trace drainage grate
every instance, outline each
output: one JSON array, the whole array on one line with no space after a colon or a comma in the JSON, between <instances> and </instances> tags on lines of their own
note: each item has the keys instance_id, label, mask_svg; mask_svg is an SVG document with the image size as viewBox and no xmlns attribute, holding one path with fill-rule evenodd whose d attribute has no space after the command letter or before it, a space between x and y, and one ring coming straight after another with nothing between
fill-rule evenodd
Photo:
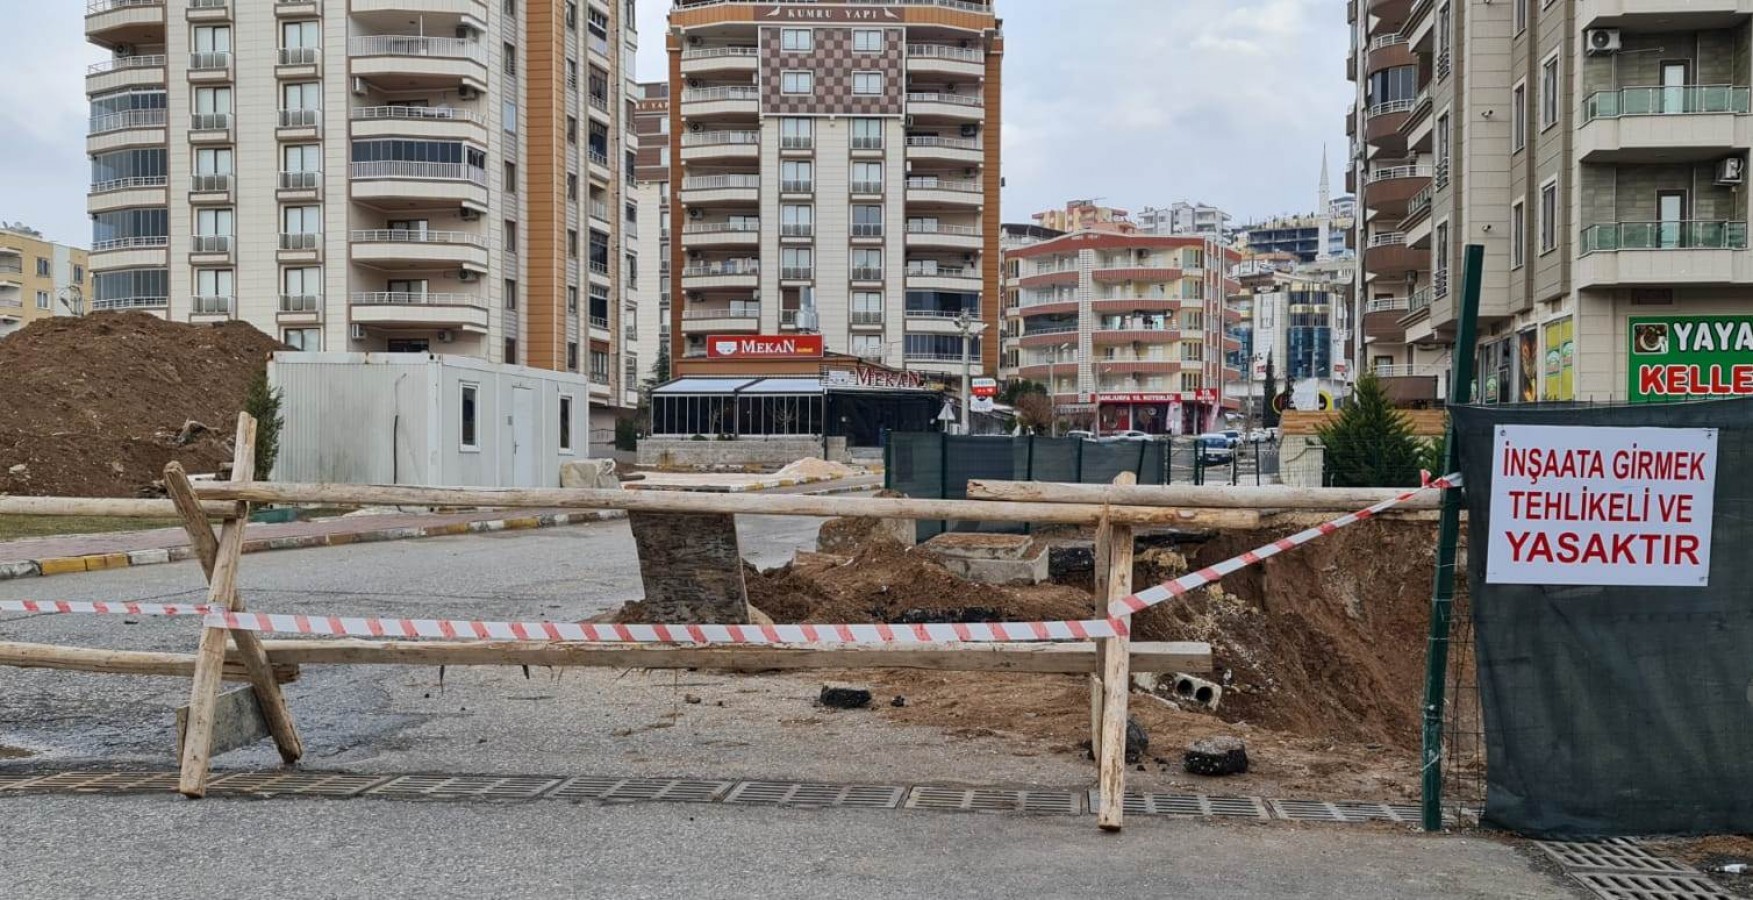
<instances>
[{"instance_id":1,"label":"drainage grate","mask_svg":"<svg viewBox=\"0 0 1753 900\"><path fill-rule=\"evenodd\" d=\"M263 771L229 774L217 778L209 784L209 792L220 794L289 795L339 797L352 797L389 780L391 775L364 775L340 773Z\"/></svg>"},{"instance_id":2,"label":"drainage grate","mask_svg":"<svg viewBox=\"0 0 1753 900\"><path fill-rule=\"evenodd\" d=\"M1271 818L1263 800L1253 797L1227 796L1212 796L1196 794L1127 793L1122 807L1127 814L1181 817L1217 817L1267 820ZM1098 809L1100 802L1099 790L1090 790L1088 800L1091 810Z\"/></svg>"},{"instance_id":3,"label":"drainage grate","mask_svg":"<svg viewBox=\"0 0 1753 900\"><path fill-rule=\"evenodd\" d=\"M655 800L681 802L708 803L721 799L736 784L731 781L708 781L677 779L626 779L611 777L587 776L569 779L548 796L555 799L616 801L640 801Z\"/></svg>"},{"instance_id":4,"label":"drainage grate","mask_svg":"<svg viewBox=\"0 0 1753 900\"><path fill-rule=\"evenodd\" d=\"M1623 837L1600 841L1576 842L1550 841L1536 842L1538 846L1562 866L1568 869L1599 869L1620 872L1697 875L1696 870L1679 862L1655 855L1636 843Z\"/></svg>"},{"instance_id":5,"label":"drainage grate","mask_svg":"<svg viewBox=\"0 0 1753 900\"><path fill-rule=\"evenodd\" d=\"M1628 872L1573 872L1570 876L1605 900L1736 900L1735 896L1724 891L1705 876L1697 874L1683 875Z\"/></svg>"},{"instance_id":6,"label":"drainage grate","mask_svg":"<svg viewBox=\"0 0 1753 900\"><path fill-rule=\"evenodd\" d=\"M904 787L876 785L832 785L751 781L739 783L725 798L723 802L734 804L767 805L798 807L826 807L888 809L896 809L906 792Z\"/></svg>"},{"instance_id":7,"label":"drainage grate","mask_svg":"<svg viewBox=\"0 0 1753 900\"><path fill-rule=\"evenodd\" d=\"M1331 802L1308 800L1270 800L1270 804L1278 817L1290 821L1345 823L1384 821L1416 825L1422 820L1419 808L1414 806L1348 801Z\"/></svg>"},{"instance_id":8,"label":"drainage grate","mask_svg":"<svg viewBox=\"0 0 1753 900\"><path fill-rule=\"evenodd\" d=\"M178 776L174 773L65 772L32 780L27 786L20 785L21 789L84 792L120 792L153 791L175 792L178 785Z\"/></svg>"},{"instance_id":9,"label":"drainage grate","mask_svg":"<svg viewBox=\"0 0 1753 900\"><path fill-rule=\"evenodd\" d=\"M904 806L909 809L950 810L985 812L1018 812L1034 814L1053 814L1080 815L1083 811L1079 795L1071 792L1043 791L1020 791L985 789L968 789L922 786L912 789Z\"/></svg>"},{"instance_id":10,"label":"drainage grate","mask_svg":"<svg viewBox=\"0 0 1753 900\"><path fill-rule=\"evenodd\" d=\"M561 781L556 777L404 775L365 792L372 795L442 799L475 798L505 800L527 800L536 798Z\"/></svg>"}]
</instances>

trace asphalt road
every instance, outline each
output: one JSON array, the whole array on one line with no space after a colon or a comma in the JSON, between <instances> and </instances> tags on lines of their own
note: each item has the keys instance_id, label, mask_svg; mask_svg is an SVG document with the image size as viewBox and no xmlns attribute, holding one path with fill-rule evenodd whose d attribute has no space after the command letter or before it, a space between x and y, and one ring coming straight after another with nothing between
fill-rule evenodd
<instances>
[{"instance_id":1,"label":"asphalt road","mask_svg":"<svg viewBox=\"0 0 1753 900\"><path fill-rule=\"evenodd\" d=\"M534 897L810 897L1071 896L1528 898L1578 896L1511 846L1474 838L1435 838L1356 826L1230 825L1131 818L1122 836L1100 836L1091 818L683 805L301 800L0 794L0 897ZM314 768L356 771L715 777L902 784L951 783L1085 787L1090 765L1064 754L1025 752L999 738L948 737L934 730L896 725L867 712L835 714L812 705L819 677L593 670L523 674L517 668L311 667L287 691ZM640 595L637 567L624 521L563 528L257 554L242 560L241 589L254 609L327 614L579 619ZM187 681L0 668L0 743L33 755L0 762L0 770L84 766L174 768L171 711L187 699ZM190 651L199 626L194 619L0 615L0 638L86 646ZM178 564L0 583L0 599L191 600L204 595L198 566ZM777 565L814 541L815 520L743 517L743 551L761 565ZM263 745L220 756L217 770L273 767L278 758Z\"/></svg>"}]
</instances>

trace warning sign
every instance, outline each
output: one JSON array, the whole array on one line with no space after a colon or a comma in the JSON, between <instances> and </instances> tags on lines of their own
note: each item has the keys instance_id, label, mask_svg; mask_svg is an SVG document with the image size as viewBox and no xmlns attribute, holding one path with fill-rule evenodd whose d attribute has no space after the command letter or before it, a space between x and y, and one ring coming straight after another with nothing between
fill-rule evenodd
<instances>
[{"instance_id":1,"label":"warning sign","mask_svg":"<svg viewBox=\"0 0 1753 900\"><path fill-rule=\"evenodd\" d=\"M1487 582L1510 584L1697 586L1708 585L1717 448L1716 429L1612 428L1544 426L1499 426L1494 444Z\"/></svg>"}]
</instances>

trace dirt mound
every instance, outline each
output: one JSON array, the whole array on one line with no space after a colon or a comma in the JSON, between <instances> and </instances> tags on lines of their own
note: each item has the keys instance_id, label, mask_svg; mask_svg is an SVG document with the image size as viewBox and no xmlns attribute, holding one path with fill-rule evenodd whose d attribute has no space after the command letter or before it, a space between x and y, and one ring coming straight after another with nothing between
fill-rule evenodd
<instances>
[{"instance_id":1,"label":"dirt mound","mask_svg":"<svg viewBox=\"0 0 1753 900\"><path fill-rule=\"evenodd\" d=\"M170 460L180 460L191 472L213 472L231 457L230 437L252 376L264 369L269 353L283 346L246 323L233 322L212 326L171 323L146 313L130 312L41 319L0 342L0 494L134 497L150 486ZM190 421L210 426L208 431L184 430Z\"/></svg>"},{"instance_id":2,"label":"dirt mound","mask_svg":"<svg viewBox=\"0 0 1753 900\"><path fill-rule=\"evenodd\" d=\"M1093 608L1089 593L1076 588L1050 584L1022 587L1002 587L968 582L948 571L923 551L880 536L872 536L853 556L806 555L791 564L762 573L751 569L746 579L750 602L780 623L831 623L963 621L1032 621L1090 617Z\"/></svg>"},{"instance_id":3,"label":"dirt mound","mask_svg":"<svg viewBox=\"0 0 1753 900\"><path fill-rule=\"evenodd\" d=\"M1135 634L1139 640L1198 640L1212 643L1216 672L1231 679L1218 715L1308 737L1413 748L1418 744L1430 590L1435 547L1433 524L1376 520L1362 523L1226 577L1221 585L1153 608L1135 617ZM1169 551L1140 556L1139 586L1163 581L1187 570L1218 562L1298 530L1288 528L1269 532L1230 532L1190 550L1187 560Z\"/></svg>"},{"instance_id":4,"label":"dirt mound","mask_svg":"<svg viewBox=\"0 0 1753 900\"><path fill-rule=\"evenodd\" d=\"M781 478L835 479L863 473L861 470L839 463L811 457L807 457L795 461L779 469L775 474Z\"/></svg>"}]
</instances>

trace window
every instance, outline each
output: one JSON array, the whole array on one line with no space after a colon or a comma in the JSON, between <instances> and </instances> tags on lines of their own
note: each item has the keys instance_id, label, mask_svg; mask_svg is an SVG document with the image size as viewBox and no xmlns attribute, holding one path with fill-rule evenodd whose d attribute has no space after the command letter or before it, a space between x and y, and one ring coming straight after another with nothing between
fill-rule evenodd
<instances>
[{"instance_id":1,"label":"window","mask_svg":"<svg viewBox=\"0 0 1753 900\"><path fill-rule=\"evenodd\" d=\"M781 149L807 149L813 146L813 120L806 118L782 118L781 123Z\"/></svg>"},{"instance_id":2,"label":"window","mask_svg":"<svg viewBox=\"0 0 1753 900\"><path fill-rule=\"evenodd\" d=\"M194 28L192 50L198 55L228 53L231 49L231 30L229 26L198 26Z\"/></svg>"},{"instance_id":3,"label":"window","mask_svg":"<svg viewBox=\"0 0 1753 900\"><path fill-rule=\"evenodd\" d=\"M579 366L579 344L575 341L567 343L566 369L569 371L577 371Z\"/></svg>"},{"instance_id":4,"label":"window","mask_svg":"<svg viewBox=\"0 0 1753 900\"><path fill-rule=\"evenodd\" d=\"M880 237L883 233L883 215L884 211L882 205L861 204L852 207L852 237Z\"/></svg>"},{"instance_id":5,"label":"window","mask_svg":"<svg viewBox=\"0 0 1753 900\"><path fill-rule=\"evenodd\" d=\"M232 96L230 87L201 87L196 89L191 128L198 130L229 128L232 109Z\"/></svg>"},{"instance_id":6,"label":"window","mask_svg":"<svg viewBox=\"0 0 1753 900\"><path fill-rule=\"evenodd\" d=\"M866 324L881 324L883 315L883 295L879 292L869 292L861 291L852 293L852 318L851 323L855 325Z\"/></svg>"},{"instance_id":7,"label":"window","mask_svg":"<svg viewBox=\"0 0 1753 900\"><path fill-rule=\"evenodd\" d=\"M1519 200L1511 206L1510 237L1510 269L1519 269L1525 264L1526 225L1525 204Z\"/></svg>"},{"instance_id":8,"label":"window","mask_svg":"<svg viewBox=\"0 0 1753 900\"><path fill-rule=\"evenodd\" d=\"M1438 117L1435 128L1435 181L1438 189L1448 184L1451 144L1450 115L1446 112Z\"/></svg>"},{"instance_id":9,"label":"window","mask_svg":"<svg viewBox=\"0 0 1753 900\"><path fill-rule=\"evenodd\" d=\"M282 270L282 293L281 312L316 312L316 300L322 295L321 273L318 267L290 267Z\"/></svg>"},{"instance_id":10,"label":"window","mask_svg":"<svg viewBox=\"0 0 1753 900\"><path fill-rule=\"evenodd\" d=\"M1540 127L1543 131L1555 124L1558 118L1559 66L1557 53L1555 52L1542 61L1540 97Z\"/></svg>"},{"instance_id":11,"label":"window","mask_svg":"<svg viewBox=\"0 0 1753 900\"><path fill-rule=\"evenodd\" d=\"M810 247L787 247L782 249L782 278L809 278L813 276L813 253Z\"/></svg>"},{"instance_id":12,"label":"window","mask_svg":"<svg viewBox=\"0 0 1753 900\"><path fill-rule=\"evenodd\" d=\"M503 340L503 362L508 365L516 365L518 360L517 354L518 350L517 339L508 337Z\"/></svg>"},{"instance_id":13,"label":"window","mask_svg":"<svg viewBox=\"0 0 1753 900\"><path fill-rule=\"evenodd\" d=\"M196 150L195 161L195 175L233 175L233 150L229 148L201 148Z\"/></svg>"},{"instance_id":14,"label":"window","mask_svg":"<svg viewBox=\"0 0 1753 900\"><path fill-rule=\"evenodd\" d=\"M282 211L282 249L293 250L309 250L316 249L317 237L321 232L321 208L316 206L285 206Z\"/></svg>"},{"instance_id":15,"label":"window","mask_svg":"<svg viewBox=\"0 0 1753 900\"><path fill-rule=\"evenodd\" d=\"M233 295L234 273L232 269L198 269L196 273L196 295L200 298L229 298ZM229 310L201 309L198 303L195 312L225 312Z\"/></svg>"},{"instance_id":16,"label":"window","mask_svg":"<svg viewBox=\"0 0 1753 900\"><path fill-rule=\"evenodd\" d=\"M507 194L515 196L518 190L517 168L515 162L504 161L502 171L502 190Z\"/></svg>"},{"instance_id":17,"label":"window","mask_svg":"<svg viewBox=\"0 0 1753 900\"><path fill-rule=\"evenodd\" d=\"M853 33L854 52L863 52L870 53L881 52L884 48L884 31L872 29L855 29Z\"/></svg>"},{"instance_id":18,"label":"window","mask_svg":"<svg viewBox=\"0 0 1753 900\"><path fill-rule=\"evenodd\" d=\"M813 93L813 73L808 71L784 71L781 78L781 89L783 94L792 95L805 95Z\"/></svg>"},{"instance_id":19,"label":"window","mask_svg":"<svg viewBox=\"0 0 1753 900\"><path fill-rule=\"evenodd\" d=\"M71 281L76 284L80 284L84 282L84 267L75 263L72 267Z\"/></svg>"},{"instance_id":20,"label":"window","mask_svg":"<svg viewBox=\"0 0 1753 900\"><path fill-rule=\"evenodd\" d=\"M196 236L230 236L234 234L234 213L232 209L203 209L196 210ZM46 263L46 260L39 260L39 263ZM46 272L39 271L40 276ZM39 269L45 267L39 264Z\"/></svg>"},{"instance_id":21,"label":"window","mask_svg":"<svg viewBox=\"0 0 1753 900\"><path fill-rule=\"evenodd\" d=\"M876 162L854 162L851 189L853 193L881 193L883 178L883 164Z\"/></svg>"},{"instance_id":22,"label":"window","mask_svg":"<svg viewBox=\"0 0 1753 900\"><path fill-rule=\"evenodd\" d=\"M1556 246L1558 203L1557 199L1558 187L1555 179L1550 179L1541 185L1540 196L1539 226L1540 230L1540 250L1542 254L1552 251Z\"/></svg>"},{"instance_id":23,"label":"window","mask_svg":"<svg viewBox=\"0 0 1753 900\"><path fill-rule=\"evenodd\" d=\"M516 45L506 41L502 46L502 67L505 74L510 75L515 75L517 70L517 50Z\"/></svg>"},{"instance_id":24,"label":"window","mask_svg":"<svg viewBox=\"0 0 1753 900\"><path fill-rule=\"evenodd\" d=\"M568 173L566 177L567 197L569 201L576 201L578 197L579 180L577 175L573 173Z\"/></svg>"},{"instance_id":25,"label":"window","mask_svg":"<svg viewBox=\"0 0 1753 900\"><path fill-rule=\"evenodd\" d=\"M788 160L781 163L781 190L785 192L809 192L813 190L813 162Z\"/></svg>"},{"instance_id":26,"label":"window","mask_svg":"<svg viewBox=\"0 0 1753 900\"><path fill-rule=\"evenodd\" d=\"M579 254L579 248L578 231L575 229L568 229L567 234L567 246L569 258L577 259Z\"/></svg>"},{"instance_id":27,"label":"window","mask_svg":"<svg viewBox=\"0 0 1753 900\"><path fill-rule=\"evenodd\" d=\"M1518 151L1524 149L1526 142L1526 128L1527 118L1526 101L1526 83L1522 82L1515 85L1512 91L1511 136L1512 140L1512 151Z\"/></svg>"},{"instance_id":28,"label":"window","mask_svg":"<svg viewBox=\"0 0 1753 900\"><path fill-rule=\"evenodd\" d=\"M502 287L504 298L504 308L508 310L516 310L518 302L518 282L514 279L503 279Z\"/></svg>"},{"instance_id":29,"label":"window","mask_svg":"<svg viewBox=\"0 0 1753 900\"><path fill-rule=\"evenodd\" d=\"M1434 229L1434 237L1432 245L1433 269L1433 293L1435 297L1444 297L1448 295L1449 243L1449 226L1446 221L1437 224Z\"/></svg>"},{"instance_id":30,"label":"window","mask_svg":"<svg viewBox=\"0 0 1753 900\"><path fill-rule=\"evenodd\" d=\"M504 220L502 227L502 240L503 248L506 252L513 253L517 252L518 246L518 227L516 222L512 220Z\"/></svg>"},{"instance_id":31,"label":"window","mask_svg":"<svg viewBox=\"0 0 1753 900\"><path fill-rule=\"evenodd\" d=\"M51 305L50 294L45 291L37 291L35 299L36 301L36 307L40 310L49 310ZM45 261L39 260L40 263Z\"/></svg>"},{"instance_id":32,"label":"window","mask_svg":"<svg viewBox=\"0 0 1753 900\"><path fill-rule=\"evenodd\" d=\"M314 20L306 21L284 22L281 26L281 49L313 49L320 46L320 23Z\"/></svg>"},{"instance_id":33,"label":"window","mask_svg":"<svg viewBox=\"0 0 1753 900\"><path fill-rule=\"evenodd\" d=\"M321 172L321 149L319 145L309 144L295 144L282 146L282 172L289 173L311 174ZM300 184L308 184L314 187L315 183L314 178L296 182Z\"/></svg>"},{"instance_id":34,"label":"window","mask_svg":"<svg viewBox=\"0 0 1753 900\"><path fill-rule=\"evenodd\" d=\"M573 411L573 397L562 394L559 398L559 450L564 453L570 453L573 445L572 415ZM576 370L576 343L569 344L569 370Z\"/></svg>"},{"instance_id":35,"label":"window","mask_svg":"<svg viewBox=\"0 0 1753 900\"><path fill-rule=\"evenodd\" d=\"M386 281L386 289L389 293L406 294L415 297L423 297L428 293L429 283L426 279L391 279Z\"/></svg>"},{"instance_id":36,"label":"window","mask_svg":"<svg viewBox=\"0 0 1753 900\"><path fill-rule=\"evenodd\" d=\"M850 349L852 354L861 358L874 359L882 358L884 350L883 340L881 334L856 334L851 336Z\"/></svg>"},{"instance_id":37,"label":"window","mask_svg":"<svg viewBox=\"0 0 1753 900\"><path fill-rule=\"evenodd\" d=\"M852 149L881 149L883 145L883 121L879 119L867 118L852 119Z\"/></svg>"},{"instance_id":38,"label":"window","mask_svg":"<svg viewBox=\"0 0 1753 900\"><path fill-rule=\"evenodd\" d=\"M565 7L565 19L566 27L570 30L576 31L578 19L578 4L572 0L567 0Z\"/></svg>"},{"instance_id":39,"label":"window","mask_svg":"<svg viewBox=\"0 0 1753 900\"><path fill-rule=\"evenodd\" d=\"M852 253L852 277L856 280L877 280L883 278L883 251L878 248L855 248Z\"/></svg>"},{"instance_id":40,"label":"window","mask_svg":"<svg viewBox=\"0 0 1753 900\"><path fill-rule=\"evenodd\" d=\"M508 99L502 102L502 127L505 132L515 134L518 129L518 108L516 102Z\"/></svg>"},{"instance_id":41,"label":"window","mask_svg":"<svg viewBox=\"0 0 1753 900\"><path fill-rule=\"evenodd\" d=\"M281 89L281 110L311 112L321 108L321 84L315 82L285 83ZM316 116L283 117L282 124L288 126L306 126L316 124Z\"/></svg>"},{"instance_id":42,"label":"window","mask_svg":"<svg viewBox=\"0 0 1753 900\"><path fill-rule=\"evenodd\" d=\"M813 232L813 207L809 205L785 205L781 207L782 218L782 236L810 236Z\"/></svg>"},{"instance_id":43,"label":"window","mask_svg":"<svg viewBox=\"0 0 1753 900\"><path fill-rule=\"evenodd\" d=\"M576 145L578 140L578 121L577 117L568 115L566 119L566 134L568 144Z\"/></svg>"},{"instance_id":44,"label":"window","mask_svg":"<svg viewBox=\"0 0 1753 900\"><path fill-rule=\"evenodd\" d=\"M607 383L609 379L609 355L607 351L592 349L590 353L590 364L589 379L597 383Z\"/></svg>"},{"instance_id":45,"label":"window","mask_svg":"<svg viewBox=\"0 0 1753 900\"><path fill-rule=\"evenodd\" d=\"M1528 0L1513 0L1513 34L1518 35L1526 30L1528 22Z\"/></svg>"},{"instance_id":46,"label":"window","mask_svg":"<svg viewBox=\"0 0 1753 900\"><path fill-rule=\"evenodd\" d=\"M320 350L320 330L316 328L287 328L282 330L282 342L296 351L305 351L312 352Z\"/></svg>"},{"instance_id":47,"label":"window","mask_svg":"<svg viewBox=\"0 0 1753 900\"><path fill-rule=\"evenodd\" d=\"M460 385L460 443L463 450L478 450L478 397L479 387L475 384L464 383Z\"/></svg>"},{"instance_id":48,"label":"window","mask_svg":"<svg viewBox=\"0 0 1753 900\"><path fill-rule=\"evenodd\" d=\"M884 87L883 73L879 72L853 72L853 94L858 95L879 95L883 93Z\"/></svg>"},{"instance_id":49,"label":"window","mask_svg":"<svg viewBox=\"0 0 1753 900\"><path fill-rule=\"evenodd\" d=\"M781 29L781 47L783 51L800 52L805 52L813 50L813 31L809 29Z\"/></svg>"}]
</instances>

